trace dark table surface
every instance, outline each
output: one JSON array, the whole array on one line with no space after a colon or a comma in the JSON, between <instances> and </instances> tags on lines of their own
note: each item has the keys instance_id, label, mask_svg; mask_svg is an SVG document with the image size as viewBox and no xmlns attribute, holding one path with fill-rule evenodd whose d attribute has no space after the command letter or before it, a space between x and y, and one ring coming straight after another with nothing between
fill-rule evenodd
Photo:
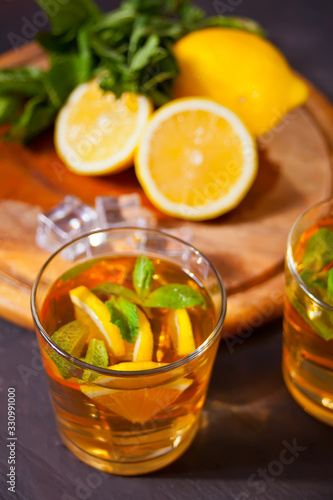
<instances>
[{"instance_id":1,"label":"dark table surface","mask_svg":"<svg viewBox=\"0 0 333 500\"><path fill-rule=\"evenodd\" d=\"M263 499L318 500L333 499L333 430L309 416L295 403L285 388L281 374L281 347L282 327L281 320L266 326L231 344L222 340L216 362L204 411L202 428L190 449L175 463L153 474L136 478L125 478L103 474L88 467L73 456L61 442L56 430L44 374L34 334L0 319L0 370L1 418L0 422L1 460L0 499L16 498L22 500L66 500L107 499L168 500ZM261 22L269 32L270 37L284 52L293 66L332 98L333 68L331 50L333 43L333 2L328 0L221 0L200 3L211 15L215 12L253 17ZM0 52L11 48L9 33L21 35L26 19L31 20L38 8L32 0L0 0ZM8 386L16 388L17 430L17 474L16 493L8 493L6 481L8 450L6 446L7 396ZM116 5L114 1L100 0L99 4L106 8ZM285 456L289 458L288 463L281 458Z\"/></svg>"}]
</instances>

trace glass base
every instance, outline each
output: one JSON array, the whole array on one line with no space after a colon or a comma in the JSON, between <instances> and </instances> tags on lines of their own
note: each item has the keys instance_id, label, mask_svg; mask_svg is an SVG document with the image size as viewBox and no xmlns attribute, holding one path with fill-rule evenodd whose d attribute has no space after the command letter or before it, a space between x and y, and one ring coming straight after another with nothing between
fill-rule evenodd
<instances>
[{"instance_id":1,"label":"glass base","mask_svg":"<svg viewBox=\"0 0 333 500\"><path fill-rule=\"evenodd\" d=\"M331 426L333 426L333 410L326 407L322 404L321 399L318 395L303 387L299 385L295 379L291 375L287 367L283 362L282 368L282 372L285 384L288 390L297 403L309 414L322 422Z\"/></svg>"},{"instance_id":2,"label":"glass base","mask_svg":"<svg viewBox=\"0 0 333 500\"><path fill-rule=\"evenodd\" d=\"M178 458L184 453L191 444L196 436L199 428L199 422L197 421L190 432L183 441L180 442L178 446L167 452L161 455L141 461L115 462L96 457L88 453L79 447L64 434L59 430L62 439L64 443L74 455L87 464L102 471L118 475L130 476L146 474L167 466Z\"/></svg>"}]
</instances>

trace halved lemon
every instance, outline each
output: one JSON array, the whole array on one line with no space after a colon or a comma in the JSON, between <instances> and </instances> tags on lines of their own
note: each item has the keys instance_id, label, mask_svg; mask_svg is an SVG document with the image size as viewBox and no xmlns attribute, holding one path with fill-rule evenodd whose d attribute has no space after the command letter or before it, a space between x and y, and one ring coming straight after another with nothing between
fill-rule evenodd
<instances>
[{"instance_id":1,"label":"halved lemon","mask_svg":"<svg viewBox=\"0 0 333 500\"><path fill-rule=\"evenodd\" d=\"M149 387L140 389L124 390L112 389L105 387L100 387L90 384L80 384L81 391L95 403L104 406L113 412L134 423L143 423L152 418L159 413L168 408L171 404L175 402L182 392L189 388L193 381L192 379L182 378L167 384L156 387ZM125 362L111 367L113 370L126 371L135 371L155 368L164 364L152 362Z\"/></svg>"},{"instance_id":2,"label":"halved lemon","mask_svg":"<svg viewBox=\"0 0 333 500\"><path fill-rule=\"evenodd\" d=\"M138 322L139 330L134 346L133 357L133 362L143 362L152 360L154 343L153 335L150 323L145 314L138 308L139 318Z\"/></svg>"},{"instance_id":3,"label":"halved lemon","mask_svg":"<svg viewBox=\"0 0 333 500\"><path fill-rule=\"evenodd\" d=\"M172 343L174 348L179 356L185 356L193 352L196 348L191 322L188 313L185 309L177 309L170 312L168 316L168 330L170 334Z\"/></svg>"},{"instance_id":4,"label":"halved lemon","mask_svg":"<svg viewBox=\"0 0 333 500\"><path fill-rule=\"evenodd\" d=\"M234 208L244 197L254 181L257 171L257 155L255 141L239 117L230 110L215 102L204 98L185 98L175 100L157 110L152 116L140 140L135 160L135 166L137 177L147 196L161 211L179 218L198 220L204 220L216 217Z\"/></svg>"},{"instance_id":5,"label":"halved lemon","mask_svg":"<svg viewBox=\"0 0 333 500\"><path fill-rule=\"evenodd\" d=\"M152 111L152 103L147 97L127 92L117 99L112 92L104 92L99 86L99 81L96 79L90 82L82 84L73 91L64 106L59 113L56 121L54 143L59 156L70 170L78 174L87 175L99 175L112 173L125 169L133 163L134 151L137 145L143 128L146 124Z\"/></svg>"},{"instance_id":6,"label":"halved lemon","mask_svg":"<svg viewBox=\"0 0 333 500\"><path fill-rule=\"evenodd\" d=\"M69 291L70 298L74 306L75 315L76 319L89 326L91 333L91 337L100 339L105 341L110 351L117 359L122 358L125 354L125 345L120 332L119 327L110 322L110 313L104 303L85 286L79 286Z\"/></svg>"}]
</instances>

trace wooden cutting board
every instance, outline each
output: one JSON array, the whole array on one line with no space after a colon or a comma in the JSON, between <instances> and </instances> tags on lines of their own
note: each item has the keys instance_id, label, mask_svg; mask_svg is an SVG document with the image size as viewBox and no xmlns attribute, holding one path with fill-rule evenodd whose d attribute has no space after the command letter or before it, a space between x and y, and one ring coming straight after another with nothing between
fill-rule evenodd
<instances>
[{"instance_id":1,"label":"wooden cutting board","mask_svg":"<svg viewBox=\"0 0 333 500\"><path fill-rule=\"evenodd\" d=\"M312 204L330 195L332 191L333 111L327 100L311 86L311 96L305 107L297 109L288 114L278 126L261 140L259 146L259 171L255 183L246 197L235 210L213 221L197 223L184 222L194 233L194 245L211 259L221 273L228 295L228 305L225 334L238 334L240 342L257 327L281 315L283 298L283 265L287 234L296 218L301 212ZM92 206L97 195L116 195L135 192L140 193L143 204L154 210L161 224L170 223L171 219L156 211L145 197L135 177L133 169L108 177L79 177L67 170L55 153L51 132L45 134L28 147L0 142L0 314L11 321L28 327L32 326L29 303L29 295L35 276L48 255L35 245L35 233L38 210L48 209L56 204L67 194L75 194ZM26 64L46 67L47 60L40 48L33 43L4 55L0 59L0 67L14 67ZM180 221L173 220L177 224L184 224Z\"/></svg>"}]
</instances>

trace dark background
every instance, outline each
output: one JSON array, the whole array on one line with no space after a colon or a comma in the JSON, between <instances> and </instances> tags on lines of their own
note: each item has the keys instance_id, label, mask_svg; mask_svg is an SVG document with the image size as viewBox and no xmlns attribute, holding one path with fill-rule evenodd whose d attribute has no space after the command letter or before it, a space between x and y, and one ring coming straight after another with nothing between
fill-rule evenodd
<instances>
[{"instance_id":1,"label":"dark background","mask_svg":"<svg viewBox=\"0 0 333 500\"><path fill-rule=\"evenodd\" d=\"M304 413L288 394L281 376L281 346L282 328L281 321L277 321L229 344L222 340L215 366L203 418L203 426L193 445L178 461L166 468L153 474L137 478L123 478L99 473L77 460L61 443L56 431L44 373L41 365L34 334L0 320L0 409L0 499L37 500L105 499L118 500L215 500L219 499L250 500L329 500L333 499L332 468L333 430ZM333 99L333 68L331 50L333 43L333 0L222 0L218 2L197 2L211 14L216 13L251 17L257 20L268 30L270 39L280 47L294 68L311 80L320 89ZM10 50L9 32L23 37L22 28L40 8L31 0L0 0L0 51ZM15 386L17 397L17 482L16 495L7 492L6 406L7 389ZM281 452L294 442L302 448L291 464L280 467L277 463ZM118 2L98 0L103 9L111 9Z\"/></svg>"},{"instance_id":2,"label":"dark background","mask_svg":"<svg viewBox=\"0 0 333 500\"><path fill-rule=\"evenodd\" d=\"M218 15L245 16L257 20L268 32L269 37L285 54L294 68L308 78L333 99L333 65L332 60L333 34L333 0L197 0L196 3L206 10L210 15ZM10 32L23 37L22 30L26 23L26 19L32 21L34 13L40 10L39 6L32 0L0 0L0 52L11 49L12 45L8 37ZM116 0L96 0L103 10L110 10L120 3Z\"/></svg>"}]
</instances>

